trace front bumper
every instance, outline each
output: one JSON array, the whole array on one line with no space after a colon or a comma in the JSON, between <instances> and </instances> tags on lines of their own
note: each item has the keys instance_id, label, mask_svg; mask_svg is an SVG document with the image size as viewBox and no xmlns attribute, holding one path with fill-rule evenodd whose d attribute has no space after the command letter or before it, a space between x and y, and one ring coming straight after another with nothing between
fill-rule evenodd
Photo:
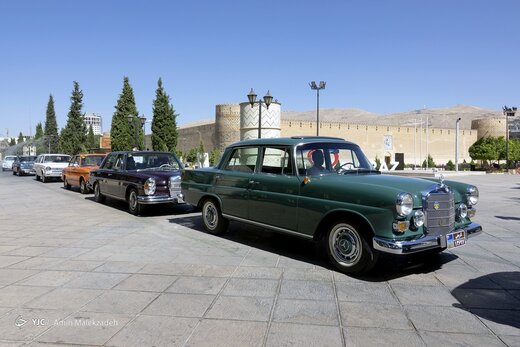
<instances>
[{"instance_id":1,"label":"front bumper","mask_svg":"<svg viewBox=\"0 0 520 347\"><path fill-rule=\"evenodd\" d=\"M62 171L44 171L42 175L48 178L50 177L55 178L60 178L61 180L62 175Z\"/></svg>"},{"instance_id":2,"label":"front bumper","mask_svg":"<svg viewBox=\"0 0 520 347\"><path fill-rule=\"evenodd\" d=\"M143 196L139 196L137 197L138 201L138 203L143 204L152 204L171 203L175 203L179 204L184 203L184 196L182 193L178 193L173 196L165 195Z\"/></svg>"},{"instance_id":3,"label":"front bumper","mask_svg":"<svg viewBox=\"0 0 520 347\"><path fill-rule=\"evenodd\" d=\"M35 170L34 169L20 168L19 171L23 174L27 175L31 174L35 174Z\"/></svg>"},{"instance_id":4,"label":"front bumper","mask_svg":"<svg viewBox=\"0 0 520 347\"><path fill-rule=\"evenodd\" d=\"M444 234L440 236L425 236L418 239L406 241L398 241L390 239L375 237L373 239L373 246L376 250L387 253L396 254L409 254L437 248L446 248L446 238ZM482 227L476 223L471 223L463 228L466 232L467 239L468 238L475 236L482 232Z\"/></svg>"}]
</instances>

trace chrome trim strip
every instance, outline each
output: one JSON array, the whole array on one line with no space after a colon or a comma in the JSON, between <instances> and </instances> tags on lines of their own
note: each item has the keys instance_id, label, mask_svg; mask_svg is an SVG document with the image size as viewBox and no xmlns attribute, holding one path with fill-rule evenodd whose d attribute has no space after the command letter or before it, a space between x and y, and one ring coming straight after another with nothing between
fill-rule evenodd
<instances>
[{"instance_id":1,"label":"chrome trim strip","mask_svg":"<svg viewBox=\"0 0 520 347\"><path fill-rule=\"evenodd\" d=\"M176 197L164 196L139 196L137 197L138 201L138 203L143 204L153 204L168 203L172 202L173 203L184 203L184 197L182 194L178 194Z\"/></svg>"},{"instance_id":2,"label":"chrome trim strip","mask_svg":"<svg viewBox=\"0 0 520 347\"><path fill-rule=\"evenodd\" d=\"M257 226L262 227L279 232L289 234L295 236L304 238L309 239L313 239L313 236L296 232L291 230L285 229L262 223L253 221L246 219L226 214L221 214L226 218L232 220L234 220Z\"/></svg>"},{"instance_id":3,"label":"chrome trim strip","mask_svg":"<svg viewBox=\"0 0 520 347\"><path fill-rule=\"evenodd\" d=\"M444 234L439 236L425 236L415 240L405 241L399 241L378 237L373 237L373 246L376 250L387 253L396 254L408 254L435 248L446 248L446 242ZM482 227L476 223L471 223L463 228L466 232L467 238L479 235L482 231Z\"/></svg>"}]
</instances>

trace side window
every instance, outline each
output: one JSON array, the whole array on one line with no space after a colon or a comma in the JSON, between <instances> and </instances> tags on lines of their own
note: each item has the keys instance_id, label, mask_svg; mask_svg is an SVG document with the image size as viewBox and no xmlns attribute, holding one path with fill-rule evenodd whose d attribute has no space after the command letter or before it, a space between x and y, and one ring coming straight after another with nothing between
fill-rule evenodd
<instances>
[{"instance_id":1,"label":"side window","mask_svg":"<svg viewBox=\"0 0 520 347\"><path fill-rule=\"evenodd\" d=\"M254 173L258 155L258 147L249 147L247 148L235 148L231 156L226 164L223 168L223 170L245 172Z\"/></svg>"},{"instance_id":2,"label":"side window","mask_svg":"<svg viewBox=\"0 0 520 347\"><path fill-rule=\"evenodd\" d=\"M285 148L265 148L262 163L261 173L265 173L283 175L293 175L293 171L291 158L289 149Z\"/></svg>"},{"instance_id":3,"label":"side window","mask_svg":"<svg viewBox=\"0 0 520 347\"><path fill-rule=\"evenodd\" d=\"M117 157L117 158L113 167L114 170L121 170L123 166L124 160L124 154L119 154Z\"/></svg>"},{"instance_id":4,"label":"side window","mask_svg":"<svg viewBox=\"0 0 520 347\"><path fill-rule=\"evenodd\" d=\"M103 169L111 169L113 168L116 161L117 155L114 154L110 154L107 158L103 166Z\"/></svg>"}]
</instances>

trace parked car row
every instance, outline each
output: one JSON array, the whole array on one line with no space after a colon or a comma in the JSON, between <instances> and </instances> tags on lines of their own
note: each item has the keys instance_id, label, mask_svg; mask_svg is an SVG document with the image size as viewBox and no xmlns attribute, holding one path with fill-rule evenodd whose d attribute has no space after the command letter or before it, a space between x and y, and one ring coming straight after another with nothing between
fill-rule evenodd
<instances>
[{"instance_id":1,"label":"parked car row","mask_svg":"<svg viewBox=\"0 0 520 347\"><path fill-rule=\"evenodd\" d=\"M175 154L167 152L141 151L112 152L106 155L92 154L81 154L71 157L60 154L42 154L37 157L34 166L36 177L44 182L52 177L61 177L65 188L79 187L82 194L93 191L95 201L104 202L107 197L127 202L129 213L140 215L143 205L171 203L176 204L188 203L202 210L202 225L209 234L220 234L226 231L230 221L244 222L279 232L319 242L333 265L342 272L355 274L367 272L374 267L381 253L401 255L420 252L437 252L465 245L469 237L482 233L482 227L470 219L475 216L479 193L475 186L452 181L430 178L413 178L385 175L375 170L358 145L339 138L321 137L293 137L243 141L228 146L215 167L190 170L185 170Z\"/></svg>"}]
</instances>

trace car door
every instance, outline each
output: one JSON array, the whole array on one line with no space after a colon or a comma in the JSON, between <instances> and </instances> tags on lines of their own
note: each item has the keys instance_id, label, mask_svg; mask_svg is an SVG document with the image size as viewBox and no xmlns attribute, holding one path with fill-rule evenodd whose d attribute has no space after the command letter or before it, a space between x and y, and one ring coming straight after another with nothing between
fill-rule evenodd
<instances>
[{"instance_id":1,"label":"car door","mask_svg":"<svg viewBox=\"0 0 520 347\"><path fill-rule=\"evenodd\" d=\"M233 151L227 161L222 167L215 177L214 191L221 199L221 203L222 213L236 217L248 219L248 208L249 190L251 183L252 176L254 175L258 157L259 147L236 147Z\"/></svg>"},{"instance_id":2,"label":"car door","mask_svg":"<svg viewBox=\"0 0 520 347\"><path fill-rule=\"evenodd\" d=\"M42 163L43 155L39 155L35 161L34 165L33 167L37 176L41 176L42 175L42 171L41 166L42 168Z\"/></svg>"},{"instance_id":3,"label":"car door","mask_svg":"<svg viewBox=\"0 0 520 347\"><path fill-rule=\"evenodd\" d=\"M295 173L292 155L290 147L263 147L261 150L261 164L256 174L251 177L249 197L249 220L288 230L297 231L298 211L298 202L300 186L300 181Z\"/></svg>"},{"instance_id":4,"label":"car door","mask_svg":"<svg viewBox=\"0 0 520 347\"><path fill-rule=\"evenodd\" d=\"M78 174L78 170L80 165L80 157L76 154L69 162L69 167L67 170L69 174L68 175L67 179L68 183L74 186L79 186Z\"/></svg>"},{"instance_id":5,"label":"car door","mask_svg":"<svg viewBox=\"0 0 520 347\"><path fill-rule=\"evenodd\" d=\"M100 192L103 194L109 195L110 193L109 180L113 179L112 178L113 167L117 159L118 153L109 153L106 159L101 166L92 177L96 180L97 184L99 184Z\"/></svg>"}]
</instances>

